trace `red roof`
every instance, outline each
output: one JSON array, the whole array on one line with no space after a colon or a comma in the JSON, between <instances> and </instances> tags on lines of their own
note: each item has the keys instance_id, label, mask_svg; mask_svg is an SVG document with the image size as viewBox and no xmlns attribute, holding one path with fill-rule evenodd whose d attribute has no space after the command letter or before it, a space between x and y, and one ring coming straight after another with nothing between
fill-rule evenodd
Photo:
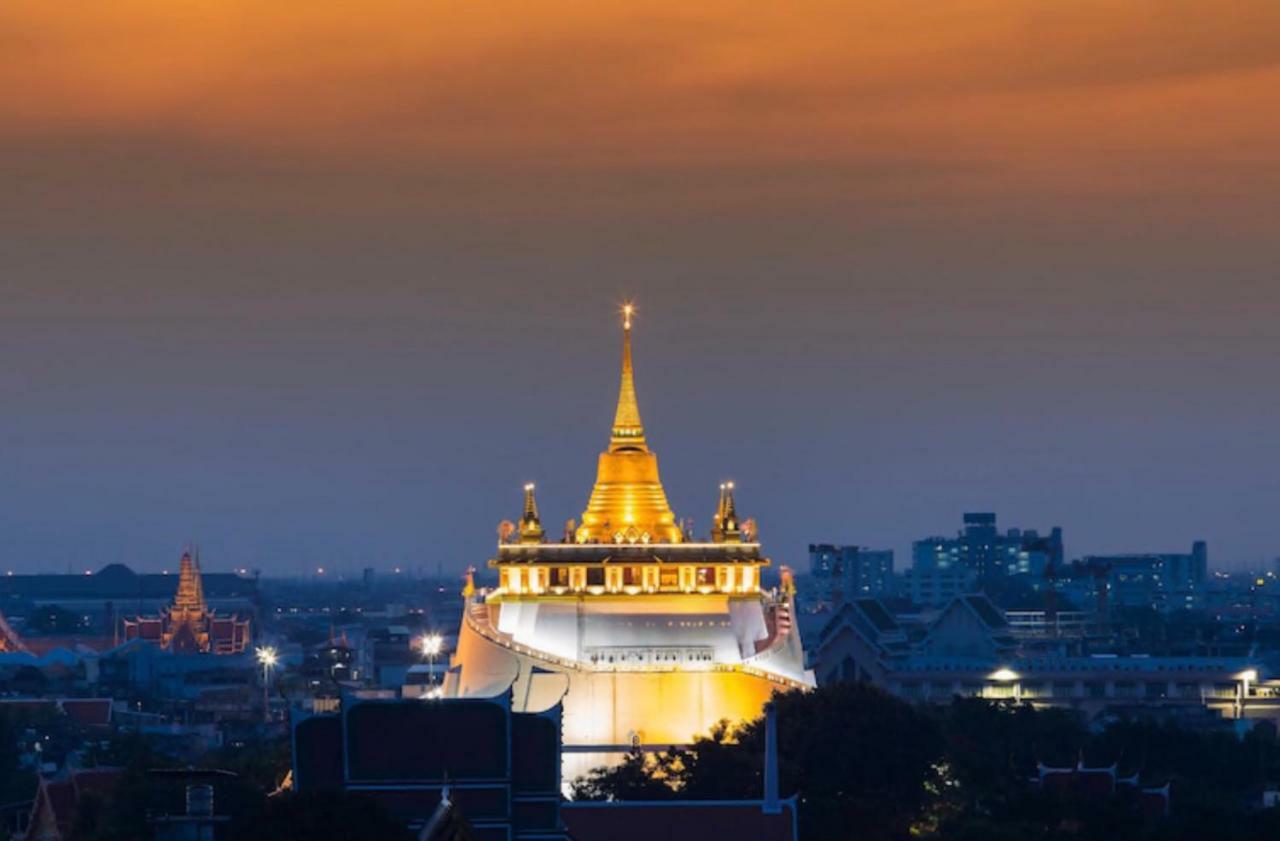
<instances>
[{"instance_id":1,"label":"red roof","mask_svg":"<svg viewBox=\"0 0 1280 841\"><path fill-rule=\"evenodd\" d=\"M716 837L757 841L796 841L796 825L794 801L781 801L779 814L765 814L760 801L572 802L561 805L563 823L575 841L704 841Z\"/></svg>"},{"instance_id":2,"label":"red roof","mask_svg":"<svg viewBox=\"0 0 1280 841\"><path fill-rule=\"evenodd\" d=\"M41 777L29 824L28 834L34 837L51 838L66 837L73 827L80 797L83 793L91 793L102 798L109 797L118 785L122 770L115 768L103 768L74 771L68 779L57 780Z\"/></svg>"}]
</instances>

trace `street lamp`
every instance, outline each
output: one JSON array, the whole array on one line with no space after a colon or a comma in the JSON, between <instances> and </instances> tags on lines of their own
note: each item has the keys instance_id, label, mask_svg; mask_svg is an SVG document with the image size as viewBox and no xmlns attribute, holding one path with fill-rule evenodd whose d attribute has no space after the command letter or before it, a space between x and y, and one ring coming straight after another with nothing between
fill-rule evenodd
<instances>
[{"instance_id":1,"label":"street lamp","mask_svg":"<svg viewBox=\"0 0 1280 841\"><path fill-rule=\"evenodd\" d=\"M264 721L270 722L269 699L269 680L270 670L275 667L278 662L278 654L275 648L268 646L263 646L256 649L256 657L263 670L263 687Z\"/></svg>"},{"instance_id":2,"label":"street lamp","mask_svg":"<svg viewBox=\"0 0 1280 841\"><path fill-rule=\"evenodd\" d=\"M1013 701L1017 704L1021 704L1021 692L1020 675L1008 667L1001 667L989 675L987 679L1000 684L1005 684L1009 686L1012 692Z\"/></svg>"},{"instance_id":3,"label":"street lamp","mask_svg":"<svg viewBox=\"0 0 1280 841\"><path fill-rule=\"evenodd\" d=\"M427 693L427 697L435 697L435 673L434 668L436 657L440 654L443 644L443 638L438 634L426 634L420 640L420 647L422 655L427 658L429 666L429 682L430 688Z\"/></svg>"}]
</instances>

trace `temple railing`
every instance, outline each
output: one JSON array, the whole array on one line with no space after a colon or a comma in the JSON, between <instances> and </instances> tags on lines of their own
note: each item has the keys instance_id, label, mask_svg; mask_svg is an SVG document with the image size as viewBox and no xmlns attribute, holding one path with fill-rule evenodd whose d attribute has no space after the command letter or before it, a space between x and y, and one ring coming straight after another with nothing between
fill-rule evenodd
<instances>
[{"instance_id":1,"label":"temple railing","mask_svg":"<svg viewBox=\"0 0 1280 841\"><path fill-rule=\"evenodd\" d=\"M753 664L784 645L786 634L780 634L771 646L739 663L693 663L652 662L643 664L615 662L603 662L589 663L567 658L518 642L510 635L498 631L490 621L488 605L478 600L468 600L464 610L464 620L468 627L483 638L514 652L534 657L569 670L584 672L692 672L739 672L762 678L789 688L808 689L809 685ZM668 649L671 647L655 646L655 649Z\"/></svg>"}]
</instances>

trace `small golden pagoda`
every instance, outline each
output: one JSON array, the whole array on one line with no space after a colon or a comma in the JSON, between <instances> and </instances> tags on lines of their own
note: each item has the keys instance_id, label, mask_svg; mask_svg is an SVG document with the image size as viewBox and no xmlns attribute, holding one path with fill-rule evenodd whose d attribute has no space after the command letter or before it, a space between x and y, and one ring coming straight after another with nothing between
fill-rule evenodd
<instances>
[{"instance_id":1,"label":"small golden pagoda","mask_svg":"<svg viewBox=\"0 0 1280 841\"><path fill-rule=\"evenodd\" d=\"M469 580L459 642L445 690L454 696L490 696L510 691L517 710L540 711L563 702L566 779L598 764L621 758L633 745L663 747L688 743L721 720L754 719L774 692L814 686L793 619L793 593L789 588L763 589L760 574L770 563L755 538L753 521L739 521L732 481L722 483L708 538L697 539L678 523L660 479L656 454L649 448L636 397L632 351L633 308L623 308L623 342L620 387L608 449L599 456L596 479L579 526L567 528L562 542L549 542L542 526L533 484L526 484L519 526L502 528L496 556L488 562L499 574L496 590L478 592Z\"/></svg>"}]
</instances>

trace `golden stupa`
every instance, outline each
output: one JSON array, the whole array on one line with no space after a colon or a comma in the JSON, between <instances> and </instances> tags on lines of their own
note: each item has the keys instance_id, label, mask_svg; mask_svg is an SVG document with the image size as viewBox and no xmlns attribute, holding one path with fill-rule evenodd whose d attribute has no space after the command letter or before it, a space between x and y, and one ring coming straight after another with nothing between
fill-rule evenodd
<instances>
[{"instance_id":1,"label":"golden stupa","mask_svg":"<svg viewBox=\"0 0 1280 841\"><path fill-rule=\"evenodd\" d=\"M680 543L683 536L668 502L658 471L657 456L647 446L635 391L631 346L632 308L627 304L624 308L624 330L621 381L609 448L599 456L596 481L575 538L578 543Z\"/></svg>"},{"instance_id":2,"label":"golden stupa","mask_svg":"<svg viewBox=\"0 0 1280 841\"><path fill-rule=\"evenodd\" d=\"M515 709L538 712L562 703L566 781L594 766L620 759L633 746L661 749L690 742L723 719L734 721L756 718L774 692L814 686L794 621L793 588L785 569L781 588L762 589L760 573L771 562L761 553L752 524L739 522L732 483L722 483L708 538L696 539L679 526L660 480L656 454L649 449L637 402L632 357L632 307L624 307L621 381L609 446L599 457L596 480L579 526L567 528L561 542L550 542L542 526L532 484L526 485L519 527L506 529L490 564L498 573L498 587L485 592L468 583L464 616L444 692L457 697L509 694Z\"/></svg>"}]
</instances>

